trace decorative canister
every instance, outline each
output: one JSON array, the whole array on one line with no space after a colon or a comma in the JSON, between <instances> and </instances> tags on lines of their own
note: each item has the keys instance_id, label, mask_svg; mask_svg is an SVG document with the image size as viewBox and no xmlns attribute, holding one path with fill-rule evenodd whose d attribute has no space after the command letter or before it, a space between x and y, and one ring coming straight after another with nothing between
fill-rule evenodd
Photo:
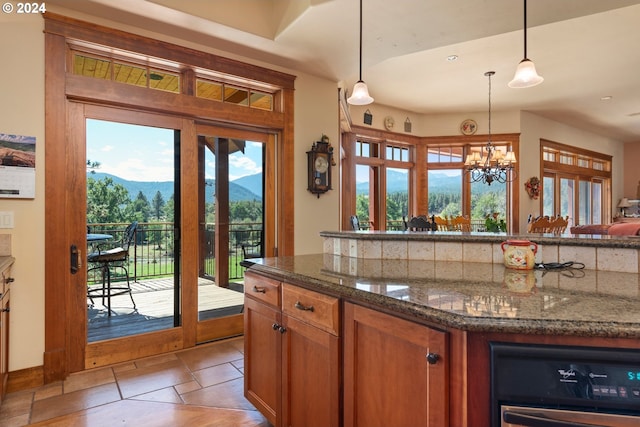
<instances>
[{"instance_id":1,"label":"decorative canister","mask_svg":"<svg viewBox=\"0 0 640 427\"><path fill-rule=\"evenodd\" d=\"M535 256L538 247L536 243L531 242L527 240L508 240L500 244L504 255L504 263L505 267L514 269L525 270L533 269L535 264Z\"/></svg>"}]
</instances>

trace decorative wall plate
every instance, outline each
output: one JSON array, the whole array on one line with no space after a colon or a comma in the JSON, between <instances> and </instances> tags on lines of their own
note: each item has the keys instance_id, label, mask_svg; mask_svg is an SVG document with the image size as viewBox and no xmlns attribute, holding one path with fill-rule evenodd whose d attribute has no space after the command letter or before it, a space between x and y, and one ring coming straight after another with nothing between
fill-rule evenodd
<instances>
[{"instance_id":1,"label":"decorative wall plate","mask_svg":"<svg viewBox=\"0 0 640 427\"><path fill-rule=\"evenodd\" d=\"M465 135L472 135L476 133L477 129L477 124L474 120L470 119L466 119L461 123L460 128L461 133Z\"/></svg>"}]
</instances>

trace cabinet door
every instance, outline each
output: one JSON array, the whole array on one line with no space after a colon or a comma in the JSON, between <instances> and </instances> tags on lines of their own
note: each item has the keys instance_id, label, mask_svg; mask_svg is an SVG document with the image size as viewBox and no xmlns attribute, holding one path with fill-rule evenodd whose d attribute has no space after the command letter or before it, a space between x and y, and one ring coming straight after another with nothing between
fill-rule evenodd
<instances>
[{"instance_id":1,"label":"cabinet door","mask_svg":"<svg viewBox=\"0 0 640 427\"><path fill-rule=\"evenodd\" d=\"M340 350L338 337L287 315L282 318L287 331L283 335L283 357L282 361L283 383L283 426L290 427L338 427L340 423Z\"/></svg>"},{"instance_id":2,"label":"cabinet door","mask_svg":"<svg viewBox=\"0 0 640 427\"><path fill-rule=\"evenodd\" d=\"M281 363L281 350L282 334L278 328L274 329L274 325L280 327L281 317L280 311L268 305L249 297L245 297L244 330L245 335L244 339L245 353L244 392L245 396L269 421L273 426L279 426L279 410L281 403Z\"/></svg>"},{"instance_id":3,"label":"cabinet door","mask_svg":"<svg viewBox=\"0 0 640 427\"><path fill-rule=\"evenodd\" d=\"M448 386L447 333L412 322L346 302L344 312L344 426L379 426L392 427L397 426L448 427ZM434 354L437 358L434 364Z\"/></svg>"}]
</instances>

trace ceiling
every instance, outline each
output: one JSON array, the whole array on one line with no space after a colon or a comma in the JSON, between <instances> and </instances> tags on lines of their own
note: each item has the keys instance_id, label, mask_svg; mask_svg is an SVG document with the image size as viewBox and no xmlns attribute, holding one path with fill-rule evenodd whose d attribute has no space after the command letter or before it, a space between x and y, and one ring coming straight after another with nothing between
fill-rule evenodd
<instances>
[{"instance_id":1,"label":"ceiling","mask_svg":"<svg viewBox=\"0 0 640 427\"><path fill-rule=\"evenodd\" d=\"M363 76L376 103L424 114L486 111L488 87L485 72L491 70L497 72L492 79L492 111L522 110L625 142L640 142L640 0L532 0L527 5L527 54L545 80L540 86L524 89L509 89L507 85L524 55L523 2L515 0L363 0ZM47 0L47 9L61 14L68 9L212 47L233 57L242 56L334 80L350 90L358 79L359 35L359 0ZM457 61L448 60L449 55L457 55Z\"/></svg>"}]
</instances>

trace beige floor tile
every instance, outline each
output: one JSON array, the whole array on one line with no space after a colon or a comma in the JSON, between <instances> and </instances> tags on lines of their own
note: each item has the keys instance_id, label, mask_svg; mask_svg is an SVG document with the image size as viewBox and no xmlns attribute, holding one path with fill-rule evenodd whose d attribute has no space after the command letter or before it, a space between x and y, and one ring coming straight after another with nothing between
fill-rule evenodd
<instances>
[{"instance_id":1,"label":"beige floor tile","mask_svg":"<svg viewBox=\"0 0 640 427\"><path fill-rule=\"evenodd\" d=\"M32 408L31 422L36 422L53 418L59 416L120 400L121 397L116 384L112 383L70 393L34 402Z\"/></svg>"},{"instance_id":2,"label":"beige floor tile","mask_svg":"<svg viewBox=\"0 0 640 427\"><path fill-rule=\"evenodd\" d=\"M244 391L244 380L241 378L224 383L208 387L182 395L182 398L185 403L193 405L211 405L214 401L216 407L233 409L254 410L253 405L246 400L243 395Z\"/></svg>"},{"instance_id":3,"label":"beige floor tile","mask_svg":"<svg viewBox=\"0 0 640 427\"><path fill-rule=\"evenodd\" d=\"M194 380L186 383L176 385L174 387L178 394L182 395L183 394L200 389L202 388L202 387L199 382Z\"/></svg>"},{"instance_id":4,"label":"beige floor tile","mask_svg":"<svg viewBox=\"0 0 640 427\"><path fill-rule=\"evenodd\" d=\"M0 407L0 426L9 427L29 425L56 426L88 426L95 427L119 425L136 425L173 426L177 425L270 427L268 422L244 397L243 377L244 363L244 337L238 338L207 344L191 349L142 359L71 375L66 380L46 385L36 389L10 393Z\"/></svg>"},{"instance_id":5,"label":"beige floor tile","mask_svg":"<svg viewBox=\"0 0 640 427\"><path fill-rule=\"evenodd\" d=\"M28 391L30 392L20 392L8 394L0 407L0 425L4 425L5 420L26 414L29 414L33 400L34 392Z\"/></svg>"},{"instance_id":6,"label":"beige floor tile","mask_svg":"<svg viewBox=\"0 0 640 427\"><path fill-rule=\"evenodd\" d=\"M192 381L194 379L191 373L183 363L177 359L175 360L158 364L153 364L145 367L130 371L118 372L116 376L123 398L127 398Z\"/></svg>"},{"instance_id":7,"label":"beige floor tile","mask_svg":"<svg viewBox=\"0 0 640 427\"><path fill-rule=\"evenodd\" d=\"M63 394L63 381L59 381L54 383L43 386L36 390L34 396L34 400L40 400L56 396Z\"/></svg>"},{"instance_id":8,"label":"beige floor tile","mask_svg":"<svg viewBox=\"0 0 640 427\"><path fill-rule=\"evenodd\" d=\"M203 347L198 347L188 351L177 353L177 355L188 367L191 371L195 371L221 364L243 359L244 355L236 349L235 345L226 341L224 342L216 343Z\"/></svg>"},{"instance_id":9,"label":"beige floor tile","mask_svg":"<svg viewBox=\"0 0 640 427\"><path fill-rule=\"evenodd\" d=\"M99 385L112 383L116 382L112 368L100 368L72 374L64 381L63 388L65 393L72 393L70 392L81 390Z\"/></svg>"},{"instance_id":10,"label":"beige floor tile","mask_svg":"<svg viewBox=\"0 0 640 427\"><path fill-rule=\"evenodd\" d=\"M183 403L181 398L176 391L174 387L169 387L164 389L144 394L133 397L132 399L150 401L172 403Z\"/></svg>"},{"instance_id":11,"label":"beige floor tile","mask_svg":"<svg viewBox=\"0 0 640 427\"><path fill-rule=\"evenodd\" d=\"M242 377L242 373L230 363L225 363L225 364L214 366L193 372L193 375L203 388L213 385L218 384Z\"/></svg>"}]
</instances>

